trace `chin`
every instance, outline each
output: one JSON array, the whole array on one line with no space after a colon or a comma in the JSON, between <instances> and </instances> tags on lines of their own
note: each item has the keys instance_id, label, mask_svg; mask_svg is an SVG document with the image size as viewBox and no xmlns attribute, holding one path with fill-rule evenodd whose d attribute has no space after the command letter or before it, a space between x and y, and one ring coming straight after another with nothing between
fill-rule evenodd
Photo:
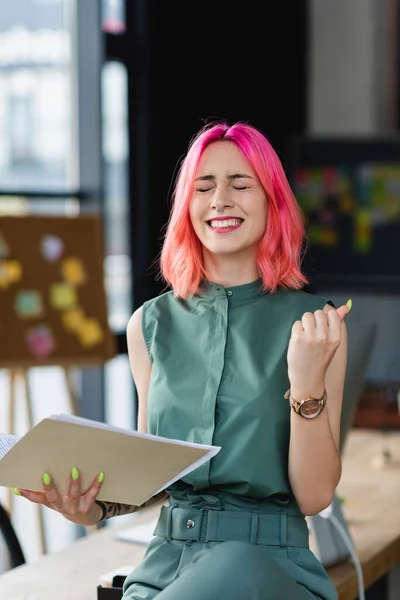
<instances>
[{"instance_id":1,"label":"chin","mask_svg":"<svg viewBox=\"0 0 400 600\"><path fill-rule=\"evenodd\" d=\"M250 248L247 246L238 245L230 244L203 244L204 249L208 252L213 255L227 256L232 255L232 256L248 252Z\"/></svg>"}]
</instances>

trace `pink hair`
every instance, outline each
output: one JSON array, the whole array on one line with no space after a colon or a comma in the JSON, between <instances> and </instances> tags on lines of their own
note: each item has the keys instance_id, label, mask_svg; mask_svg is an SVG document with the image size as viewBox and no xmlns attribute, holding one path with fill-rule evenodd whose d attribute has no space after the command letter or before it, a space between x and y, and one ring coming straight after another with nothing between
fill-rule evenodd
<instances>
[{"instance_id":1,"label":"pink hair","mask_svg":"<svg viewBox=\"0 0 400 600\"><path fill-rule=\"evenodd\" d=\"M265 233L258 246L257 261L264 289L273 293L279 287L299 289L309 281L300 270L301 252L304 235L304 217L291 189L280 160L266 137L254 127L243 123L237 123L231 126L224 123L211 123L202 128L190 143L188 152L180 167L173 195L173 204L160 257L161 273L164 279L172 288L176 297L184 299L199 292L202 280L208 279L203 262L202 247L192 225L189 210L197 168L203 152L210 143L223 140L233 142L252 166L260 181L268 197L268 213Z\"/></svg>"}]
</instances>

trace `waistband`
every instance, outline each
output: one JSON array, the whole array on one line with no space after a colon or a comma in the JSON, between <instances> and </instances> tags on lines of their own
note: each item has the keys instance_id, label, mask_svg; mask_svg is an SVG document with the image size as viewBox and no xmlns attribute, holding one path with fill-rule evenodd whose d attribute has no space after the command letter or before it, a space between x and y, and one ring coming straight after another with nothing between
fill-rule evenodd
<instances>
[{"instance_id":1,"label":"waistband","mask_svg":"<svg viewBox=\"0 0 400 600\"><path fill-rule=\"evenodd\" d=\"M307 524L303 516L291 515L284 511L269 513L254 511L246 511L212 510L181 507L173 504L169 506L162 506L159 519L155 528L153 535L175 540L204 542L245 541L253 544L275 546L295 546L309 548L309 534Z\"/></svg>"}]
</instances>

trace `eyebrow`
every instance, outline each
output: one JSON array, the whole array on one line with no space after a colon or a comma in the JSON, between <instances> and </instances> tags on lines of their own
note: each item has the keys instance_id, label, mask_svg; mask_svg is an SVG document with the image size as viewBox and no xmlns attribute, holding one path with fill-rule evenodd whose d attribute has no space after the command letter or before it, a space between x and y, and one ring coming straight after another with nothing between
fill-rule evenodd
<instances>
[{"instance_id":1,"label":"eyebrow","mask_svg":"<svg viewBox=\"0 0 400 600\"><path fill-rule=\"evenodd\" d=\"M253 179L252 177L246 174L237 173L235 174L229 175L228 174L227 179L231 181L232 180L242 178ZM212 181L216 179L214 175L205 175L197 178L196 177L196 181L202 180L202 181L206 180L206 181L210 180Z\"/></svg>"}]
</instances>

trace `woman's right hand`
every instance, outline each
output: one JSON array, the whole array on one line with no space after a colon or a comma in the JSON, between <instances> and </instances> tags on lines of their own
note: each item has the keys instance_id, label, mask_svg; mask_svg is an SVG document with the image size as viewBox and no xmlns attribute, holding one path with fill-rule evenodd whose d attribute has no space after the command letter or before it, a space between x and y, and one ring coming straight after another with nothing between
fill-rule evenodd
<instances>
[{"instance_id":1,"label":"woman's right hand","mask_svg":"<svg viewBox=\"0 0 400 600\"><path fill-rule=\"evenodd\" d=\"M45 473L43 476L43 492L39 492L22 489L14 489L14 493L23 497L34 503L41 504L60 513L68 520L82 526L92 526L100 521L102 514L102 510L99 505L95 502L101 488L104 477L104 473L100 473L86 491L82 492L79 474L77 469L73 468L71 472L68 492L65 494L60 493L52 482L49 474Z\"/></svg>"}]
</instances>

